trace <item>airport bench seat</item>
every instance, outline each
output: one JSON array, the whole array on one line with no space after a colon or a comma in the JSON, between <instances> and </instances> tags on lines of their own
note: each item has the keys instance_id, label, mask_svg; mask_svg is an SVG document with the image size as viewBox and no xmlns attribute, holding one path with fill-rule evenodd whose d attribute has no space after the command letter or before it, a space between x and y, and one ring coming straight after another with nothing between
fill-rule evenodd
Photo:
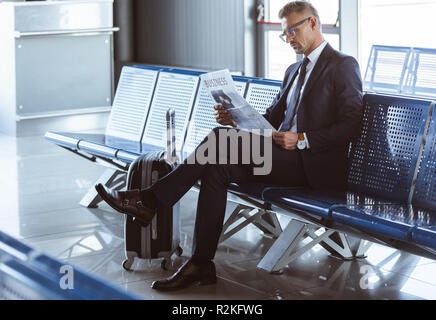
<instances>
[{"instance_id":1,"label":"airport bench seat","mask_svg":"<svg viewBox=\"0 0 436 320\"><path fill-rule=\"evenodd\" d=\"M99 300L125 300L138 299L133 295L127 294L118 288L78 268L44 254L30 247L19 240L5 233L0 231L0 287L4 289L0 291L0 298L11 299L38 299ZM61 268L65 266L69 267L70 277L65 282L66 285L73 285L67 289L61 288L62 278L66 273Z\"/></svg>"},{"instance_id":2,"label":"airport bench seat","mask_svg":"<svg viewBox=\"0 0 436 320\"><path fill-rule=\"evenodd\" d=\"M288 188L267 188L263 193L263 200L294 210L299 210L318 218L326 225L335 222L353 227L374 234L379 234L403 241L411 242L430 247L436 248L436 238L430 241L431 237L435 237L436 227L436 211L420 208L416 206L394 203L388 200L369 198L367 196L346 192L319 191L306 189Z\"/></svg>"},{"instance_id":3,"label":"airport bench seat","mask_svg":"<svg viewBox=\"0 0 436 320\"><path fill-rule=\"evenodd\" d=\"M371 49L370 55L363 80L363 89L367 92L386 93L408 95L417 97L432 98L436 98L436 84L435 80L436 62L436 49L426 48L408 47L373 45Z\"/></svg>"},{"instance_id":4,"label":"airport bench seat","mask_svg":"<svg viewBox=\"0 0 436 320\"><path fill-rule=\"evenodd\" d=\"M419 181L423 180L422 168L416 178L417 167L427 168L434 157L434 138L434 118L428 130L428 120L434 105L431 101L395 96L366 94L364 98L365 112L361 137L353 143L350 153L349 189L345 192L299 188L290 188L254 183L231 183L228 191L244 199L255 199L250 203L259 212L249 217L247 202L240 203L224 226L224 231L242 215L246 221L221 237L222 242L251 221L265 232L277 237L278 247L286 245L288 234L282 231L278 221L270 218L268 224L262 224L266 213L271 215L270 204L285 208L280 213L289 213L295 228L302 231L300 236L309 235L314 238L314 231L322 227L329 228L331 224L338 228L327 232L320 243L324 247L336 247L344 257L351 258L357 256L345 247L346 237L341 232L347 232L350 228L363 236L370 235L370 239L382 239L385 244L392 245L391 238L411 245L407 249L417 246L436 248L433 199L425 205L412 199L412 186L419 180L413 198L422 193ZM163 150L164 146L156 139L149 146L143 138L151 118L143 116L141 121L145 122L134 135L127 139L122 135L100 134L85 134L49 132L45 135L47 139L72 151L77 150L93 156L119 161L128 165L141 154L150 150ZM183 112L184 119L190 119L190 123L184 125L179 136L185 138L184 144L186 151L191 152L212 128L216 126L211 112L213 104L198 81L196 90L192 85ZM240 77L234 77L238 90L260 112L265 111L279 90L279 82ZM153 100L160 80L159 70L145 68L141 71L128 69L120 80L121 86L116 90L125 100L129 92L123 92L133 80L137 73L153 76L155 83L149 91L148 104L144 103L143 112L151 114L163 113L164 109ZM283 263L271 266L269 257L267 263L260 263L260 268L275 272ZM187 83L195 82L191 77L199 74L183 73L175 75ZM172 85L172 73L165 68L165 85ZM302 228L307 221L315 223L315 227ZM162 91L158 96L162 99L171 91ZM424 136L428 131L427 143L424 149ZM432 197L424 195L424 202ZM344 250L336 246L340 241ZM423 161L418 160L422 152ZM268 253L275 250L274 245ZM157 122L163 127L162 120Z\"/></svg>"},{"instance_id":5,"label":"airport bench seat","mask_svg":"<svg viewBox=\"0 0 436 320\"><path fill-rule=\"evenodd\" d=\"M104 134L90 134L59 132L46 132L46 139L89 160L101 163L109 167L97 182L120 190L125 184L119 182L123 180L130 164L139 156L149 151L164 150L165 142L163 138L165 134L164 117L167 108L176 106L176 135L177 149L179 160L184 160L217 124L213 115L213 106L215 102L210 98L199 79L201 72L159 67L137 66L123 68L118 85L110 117ZM281 82L250 77L233 76L236 89L259 113L264 113L276 96L280 88ZM101 200L92 187L79 204L93 209ZM240 197L234 197L230 200L239 203L233 214L238 215L240 210L246 210L248 206L243 206L241 202L247 203ZM260 201L261 192L263 187L259 187L252 193L252 197ZM279 228L273 228L276 236L280 232ZM265 231L271 226L267 225L267 229L261 228ZM259 217L264 213L259 211ZM239 215L242 220L244 215Z\"/></svg>"},{"instance_id":6,"label":"airport bench seat","mask_svg":"<svg viewBox=\"0 0 436 320\"><path fill-rule=\"evenodd\" d=\"M356 206L339 206L333 209L331 215L334 221L352 226L365 231L373 233L379 233L397 240L403 241L436 249L436 238L434 233L436 226L436 211L432 211L409 205L397 205L378 205Z\"/></svg>"},{"instance_id":7,"label":"airport bench seat","mask_svg":"<svg viewBox=\"0 0 436 320\"><path fill-rule=\"evenodd\" d=\"M408 47L399 47L391 46L373 45L371 49L370 55L364 77L363 78L363 87L365 91L372 92L379 92L395 94L401 94L407 73L412 48Z\"/></svg>"},{"instance_id":8,"label":"airport bench seat","mask_svg":"<svg viewBox=\"0 0 436 320\"><path fill-rule=\"evenodd\" d=\"M109 137L104 134L84 133L58 132L48 131L45 136L46 139L60 146L78 151L82 151L92 156L97 156L112 160L118 160L128 164L132 163L141 153L136 152L137 148L133 146L132 141L128 141L119 138ZM144 152L149 151L158 151L165 150L164 147L143 144Z\"/></svg>"},{"instance_id":9,"label":"airport bench seat","mask_svg":"<svg viewBox=\"0 0 436 320\"><path fill-rule=\"evenodd\" d=\"M323 190L316 190L305 188L291 188L281 187L277 188L269 187L263 191L262 198L266 201L304 212L311 214L321 219L330 219L330 208L334 205L340 203L347 203L347 191Z\"/></svg>"},{"instance_id":10,"label":"airport bench seat","mask_svg":"<svg viewBox=\"0 0 436 320\"><path fill-rule=\"evenodd\" d=\"M254 198L262 200L263 198L263 194L264 190L273 186L269 184L257 183L231 183L229 186L228 190L231 192L242 195L246 195Z\"/></svg>"},{"instance_id":11,"label":"airport bench seat","mask_svg":"<svg viewBox=\"0 0 436 320\"><path fill-rule=\"evenodd\" d=\"M314 240L313 230L307 228L307 222L332 230L336 230L388 245L400 249L435 259L436 255L436 235L435 231L436 203L435 124L434 102L412 98L366 94L364 98L364 117L361 135L351 146L349 159L348 190L343 192L327 190L310 190L306 188L266 188L261 195L263 200L279 208L294 219L283 232L259 264L260 268L273 272L279 270L295 258L295 243L310 232ZM360 245L354 253L349 250L341 251L346 258L358 257ZM347 239L342 238L339 244L345 247Z\"/></svg>"}]
</instances>

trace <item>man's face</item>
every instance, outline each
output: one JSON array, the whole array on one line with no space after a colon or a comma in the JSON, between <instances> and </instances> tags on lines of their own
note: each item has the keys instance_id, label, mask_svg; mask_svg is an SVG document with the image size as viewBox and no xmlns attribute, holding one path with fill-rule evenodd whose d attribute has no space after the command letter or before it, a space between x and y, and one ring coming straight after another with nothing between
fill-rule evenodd
<instances>
[{"instance_id":1,"label":"man's face","mask_svg":"<svg viewBox=\"0 0 436 320\"><path fill-rule=\"evenodd\" d=\"M297 54L303 54L309 50L312 46L314 41L315 36L313 24L313 20L316 18L310 18L294 28L293 27L305 19L312 16L308 13L304 12L300 13L293 12L287 16L282 19L282 26L283 32L288 33L289 28L293 28L295 34L293 37L291 34L287 36L287 41L291 46Z\"/></svg>"}]
</instances>

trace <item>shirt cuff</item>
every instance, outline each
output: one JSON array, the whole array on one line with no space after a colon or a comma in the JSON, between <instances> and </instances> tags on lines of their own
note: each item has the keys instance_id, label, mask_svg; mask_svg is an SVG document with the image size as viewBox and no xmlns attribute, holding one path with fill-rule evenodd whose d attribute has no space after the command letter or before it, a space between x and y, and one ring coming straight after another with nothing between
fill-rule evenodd
<instances>
[{"instance_id":1,"label":"shirt cuff","mask_svg":"<svg viewBox=\"0 0 436 320\"><path fill-rule=\"evenodd\" d=\"M308 149L310 149L310 146L306 133L303 133L305 140L307 148Z\"/></svg>"}]
</instances>

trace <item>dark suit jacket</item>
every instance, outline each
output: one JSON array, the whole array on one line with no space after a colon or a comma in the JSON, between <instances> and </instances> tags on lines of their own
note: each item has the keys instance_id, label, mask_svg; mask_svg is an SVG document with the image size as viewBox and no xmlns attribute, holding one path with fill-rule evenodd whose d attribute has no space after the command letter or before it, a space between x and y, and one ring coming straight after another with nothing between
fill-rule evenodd
<instances>
[{"instance_id":1,"label":"dark suit jacket","mask_svg":"<svg viewBox=\"0 0 436 320\"><path fill-rule=\"evenodd\" d=\"M359 65L353 57L345 55L335 50L328 43L320 56L308 80L301 98L297 116L297 131L306 133L310 146L309 150L299 151L309 185L314 188L345 188L348 162L349 143L360 134L363 114L363 104L362 83ZM286 107L286 101L290 88L302 61L298 61L287 69L280 91L270 107L264 116L277 130L284 119Z\"/></svg>"}]
</instances>

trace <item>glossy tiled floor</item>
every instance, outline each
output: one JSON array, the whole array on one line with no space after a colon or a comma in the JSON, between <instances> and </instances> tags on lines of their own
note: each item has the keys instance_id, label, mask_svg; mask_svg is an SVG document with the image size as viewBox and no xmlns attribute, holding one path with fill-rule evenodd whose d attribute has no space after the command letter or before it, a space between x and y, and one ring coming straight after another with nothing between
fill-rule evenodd
<instances>
[{"instance_id":1,"label":"glossy tiled floor","mask_svg":"<svg viewBox=\"0 0 436 320\"><path fill-rule=\"evenodd\" d=\"M153 280L168 276L189 257L195 214L196 192L191 191L181 200L182 216L182 227L181 242L184 252L181 258L174 258L170 272L160 269L160 261L135 261L133 272L124 271L121 264L124 259L123 225L124 217L104 204L97 209L87 209L80 206L79 202L105 169L45 141L42 136L15 138L0 135L0 229L18 238L35 248L90 272L119 286L125 290L149 299L393 299L436 299L436 262L379 245L373 245L368 252L368 259L350 262L338 260L329 256L325 250L318 246L294 262L280 275L271 275L255 268L273 241L265 237L255 227L249 226L220 245L215 259L219 279L217 285L198 287L172 293L160 293L149 288ZM286 226L287 218L280 217L282 226ZM228 203L228 213L236 204Z\"/></svg>"}]
</instances>

